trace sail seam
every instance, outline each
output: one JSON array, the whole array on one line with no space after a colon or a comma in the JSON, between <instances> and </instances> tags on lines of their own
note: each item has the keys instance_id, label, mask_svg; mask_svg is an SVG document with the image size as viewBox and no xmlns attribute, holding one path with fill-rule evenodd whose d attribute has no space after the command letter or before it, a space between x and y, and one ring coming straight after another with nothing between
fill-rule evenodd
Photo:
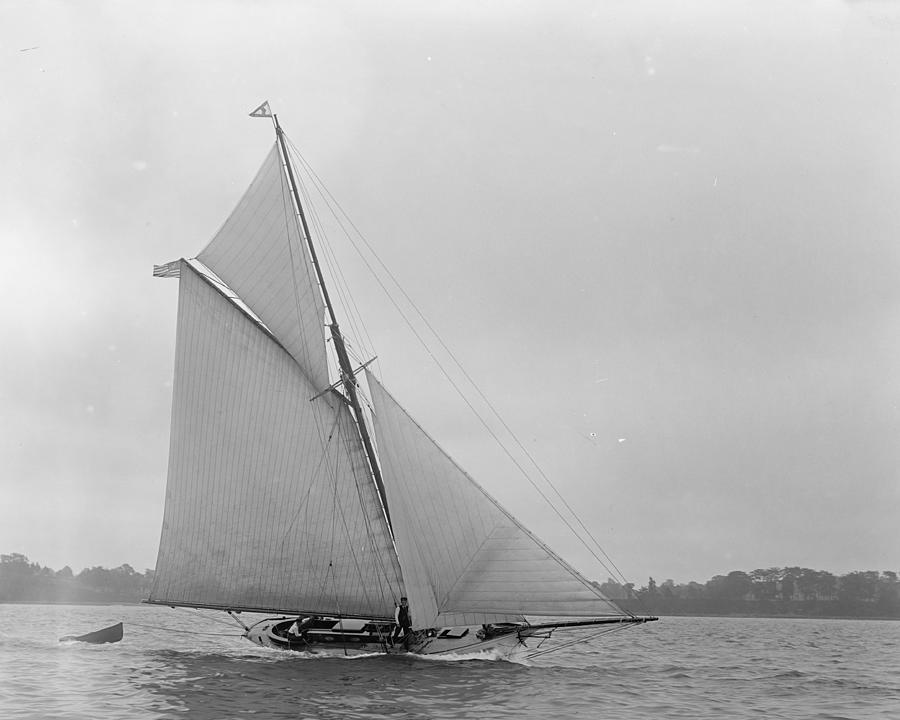
<instances>
[{"instance_id":1,"label":"sail seam","mask_svg":"<svg viewBox=\"0 0 900 720\"><path fill-rule=\"evenodd\" d=\"M445 612L445 607L454 591L459 585L466 573L472 566L482 549L491 538L491 534L488 534L473 552L465 566L463 567L452 586L448 589L437 608L439 613Z\"/></svg>"}]
</instances>

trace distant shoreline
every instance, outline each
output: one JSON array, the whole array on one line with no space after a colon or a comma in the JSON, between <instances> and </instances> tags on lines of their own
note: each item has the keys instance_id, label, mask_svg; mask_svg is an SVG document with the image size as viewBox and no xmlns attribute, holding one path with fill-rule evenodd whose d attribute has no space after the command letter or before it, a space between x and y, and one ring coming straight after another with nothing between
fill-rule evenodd
<instances>
[{"instance_id":1,"label":"distant shoreline","mask_svg":"<svg viewBox=\"0 0 900 720\"><path fill-rule=\"evenodd\" d=\"M770 567L747 572L738 570L714 577L703 583L677 584L669 579L658 584L651 576L645 586L638 588L632 583L619 583L608 577L605 582L591 581L599 596L619 606L627 614L679 617L811 618L826 619L900 619L900 572L892 570L851 572L839 577L825 571L798 567ZM33 563L23 554L0 554L0 603L71 605L137 605L153 594L155 570L138 572L128 564L109 569L97 566L85 569L75 575L68 566L58 571Z\"/></svg>"}]
</instances>

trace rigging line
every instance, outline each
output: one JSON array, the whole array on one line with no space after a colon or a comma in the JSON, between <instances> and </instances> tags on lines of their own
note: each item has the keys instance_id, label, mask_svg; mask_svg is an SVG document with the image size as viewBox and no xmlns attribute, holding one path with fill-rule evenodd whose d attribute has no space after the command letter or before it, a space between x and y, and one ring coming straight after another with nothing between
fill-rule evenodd
<instances>
[{"instance_id":1,"label":"rigging line","mask_svg":"<svg viewBox=\"0 0 900 720\"><path fill-rule=\"evenodd\" d=\"M339 627L343 630L343 615L340 602L338 597L334 571L333 558L333 552L335 533L335 519L334 506L337 506L337 476L335 472L334 490L332 516L331 549L329 553L329 562L328 567L331 572L331 582L335 605L338 612ZM343 646L344 654L347 654L346 638L344 638ZM327 583L327 575L326 577L326 585Z\"/></svg>"},{"instance_id":2,"label":"rigging line","mask_svg":"<svg viewBox=\"0 0 900 720\"><path fill-rule=\"evenodd\" d=\"M301 502L298 506L291 520L282 537L280 551L282 551L288 535L292 530L294 525L309 499L315 480L311 480L306 492ZM316 478L325 460L326 453L322 453L316 466L310 475L310 478ZM327 437L326 445L331 442L336 428L339 421L339 415L336 414L334 421Z\"/></svg>"},{"instance_id":3,"label":"rigging line","mask_svg":"<svg viewBox=\"0 0 900 720\"><path fill-rule=\"evenodd\" d=\"M284 203L286 179L284 165L289 159L283 158L281 170L278 174L281 182L282 204L288 249L291 265L291 278L294 291L294 296L297 320L301 332L305 325L300 300L300 293L297 281L296 265L291 233L291 218L299 237L303 237L302 231L298 225L297 216L298 211L294 209L293 200ZM310 275L309 263L306 259L306 253L302 253L302 246L298 248L304 260L302 264L307 276L307 280L314 288L317 284ZM310 350L306 342L300 342L307 368L311 368L312 364L310 354ZM288 196L290 192L288 187Z\"/></svg>"},{"instance_id":4,"label":"rigging line","mask_svg":"<svg viewBox=\"0 0 900 720\"><path fill-rule=\"evenodd\" d=\"M303 323L295 268L294 249L291 240L289 215L293 220L298 236L303 243L304 234L299 226L297 215L299 208L294 209L294 202L292 196L288 203L282 203L284 210L284 217L288 238L288 246L291 262L291 274L295 295L298 323L302 329ZM316 475L323 462L328 464L327 469L337 484L336 471L332 470L328 462L328 448L336 426L339 420L340 408L336 411L334 423L326 439L322 406L314 402L313 414L320 443L324 451L316 470ZM303 267L311 287L318 288L318 279L311 276L310 262L302 245L298 248L303 258ZM290 162L288 157L283 157L281 161L281 171L279 175L283 200L285 193L285 186L287 182L285 175L286 163ZM309 349L305 343L301 343L307 366L311 366ZM318 322L321 326L323 319L319 318ZM289 206L291 213L286 212ZM309 242L309 238L305 238L305 242Z\"/></svg>"},{"instance_id":5,"label":"rigging line","mask_svg":"<svg viewBox=\"0 0 900 720\"><path fill-rule=\"evenodd\" d=\"M348 307L346 285L339 274L340 267L335 258L331 245L327 241L328 235L319 215L318 210L299 172L296 180L300 192L303 197L308 220L319 240L318 247L331 281L331 287L339 300L341 306L345 311L345 317L352 330L356 332L355 318L352 312Z\"/></svg>"},{"instance_id":6,"label":"rigging line","mask_svg":"<svg viewBox=\"0 0 900 720\"><path fill-rule=\"evenodd\" d=\"M396 585L394 586L384 570L384 561L381 554L377 554L380 569L389 588L396 593L393 599L394 603L398 603L398 598L405 593L403 576L396 539L389 531L388 538L392 562L390 563ZM368 382L364 389L362 384L358 384L358 398L365 413L366 411L370 423L374 426L375 422L375 413L373 405L368 395ZM385 509L380 494L376 498L383 515L385 515ZM374 448L377 457L378 451L377 436Z\"/></svg>"},{"instance_id":7,"label":"rigging line","mask_svg":"<svg viewBox=\"0 0 900 720\"><path fill-rule=\"evenodd\" d=\"M327 475L327 479L332 482L334 489L334 494L336 497L338 480L336 469L332 469L331 464L329 463L323 476ZM315 583L320 592L319 598L316 602L317 606L321 604L326 600L327 575L326 571L324 580ZM334 512L335 500L333 497L331 510L332 526L330 537L330 541L329 558L333 555L334 541ZM317 569L313 571L318 573L318 567L315 563L315 558L309 545L309 543L305 543L306 556L310 566ZM328 498L327 487L325 487L320 504L320 514L324 514L327 509L325 506ZM323 443L323 459L327 460L330 454L329 450L330 436L327 442ZM329 566L332 564L329 559Z\"/></svg>"},{"instance_id":8,"label":"rigging line","mask_svg":"<svg viewBox=\"0 0 900 720\"><path fill-rule=\"evenodd\" d=\"M329 243L324 240L328 238L311 198L307 198L307 205L313 208L311 213L319 235L323 241L319 244L322 249L323 260L332 280L332 285L335 289L337 297L344 312L344 316L350 329L349 336L358 338L361 344L370 348L375 348L369 335L349 288L341 266ZM348 333L344 332L344 339L346 345L348 338ZM370 354L375 354L373 349Z\"/></svg>"},{"instance_id":9,"label":"rigging line","mask_svg":"<svg viewBox=\"0 0 900 720\"><path fill-rule=\"evenodd\" d=\"M525 657L529 659L543 655L552 653L571 646L587 642L603 635L625 630L630 628L632 625L622 625L604 629L598 632L585 637L573 639L562 644L544 650L540 650L529 654Z\"/></svg>"},{"instance_id":10,"label":"rigging line","mask_svg":"<svg viewBox=\"0 0 900 720\"><path fill-rule=\"evenodd\" d=\"M331 514L331 530L329 542L328 567L322 587L322 592L323 596L327 593L328 575L330 570L331 578L332 592L334 596L335 605L338 609L338 615L341 616L341 608L335 592L334 572L333 567L335 536L335 531L336 515L335 511L338 505L338 480L337 473L335 470L331 475L333 486Z\"/></svg>"},{"instance_id":11,"label":"rigging line","mask_svg":"<svg viewBox=\"0 0 900 720\"><path fill-rule=\"evenodd\" d=\"M329 255L329 268L333 277L344 290L342 297L354 332L359 336L361 342L366 344L374 355L374 344L363 321L363 317L349 290L349 284L330 246L325 242L326 249ZM346 230L341 223L340 219L326 196L327 187L323 193L324 185L315 173L312 167L306 160L295 145L288 139L290 147L306 174L312 181L312 185L324 202L329 211L346 235ZM321 225L315 203L311 203L311 198L304 189L305 196L316 214L317 222Z\"/></svg>"},{"instance_id":12,"label":"rigging line","mask_svg":"<svg viewBox=\"0 0 900 720\"><path fill-rule=\"evenodd\" d=\"M243 634L231 633L219 633L187 630L142 624L133 622L129 622L128 625L156 631L171 632L181 634L187 634L222 637L243 637Z\"/></svg>"},{"instance_id":13,"label":"rigging line","mask_svg":"<svg viewBox=\"0 0 900 720\"><path fill-rule=\"evenodd\" d=\"M622 601L613 601L614 603L630 601L635 601L637 610L646 616L651 614L642 596L637 593L633 588L633 583L630 593L632 597L626 599ZM630 614L634 617L637 617L636 613L626 610ZM629 590L625 586L626 593L628 594Z\"/></svg>"},{"instance_id":14,"label":"rigging line","mask_svg":"<svg viewBox=\"0 0 900 720\"><path fill-rule=\"evenodd\" d=\"M567 510L615 571L611 570L604 562L600 563L610 574L627 583L626 578L577 514L527 449L462 365L418 307L368 242L363 234L299 152L294 146L294 152L298 155L306 170L316 183L320 194L326 194L337 207L343 216L387 275L472 387L485 403L518 447L561 501ZM340 219L335 214L335 218L368 268L412 330L411 324L402 312L353 241ZM421 337L414 331L419 342L424 346L446 376L446 372L427 347ZM578 532L567 523L567 527L586 545ZM554 505L545 495L541 494L547 503L555 509ZM516 464L520 471L530 480L521 465ZM454 383L454 389L465 400L459 388ZM481 419L474 407L466 401L472 411ZM498 444L502 444L498 437L492 433L492 437Z\"/></svg>"},{"instance_id":15,"label":"rigging line","mask_svg":"<svg viewBox=\"0 0 900 720\"><path fill-rule=\"evenodd\" d=\"M300 176L300 172L295 174L295 183L303 197L307 218L314 229L319 240L318 244L332 279L332 285L345 311L348 323L353 332L359 334L356 319L354 315L352 301L348 302L347 284L332 249L327 241L327 234L319 216L317 208ZM300 169L305 169L302 163Z\"/></svg>"},{"instance_id":16,"label":"rigging line","mask_svg":"<svg viewBox=\"0 0 900 720\"><path fill-rule=\"evenodd\" d=\"M335 432L339 432L340 415L342 407L339 403L334 410L334 421L326 437L324 430L323 417L324 411L318 400L310 404L314 405L314 415L320 446L322 450L321 456L310 482L308 493L310 493L320 478L329 477L334 484L336 494L338 481L338 475L337 468L332 464L338 461L331 458L330 447ZM302 545L306 552L306 558L310 567L315 567L314 559L309 542L305 541ZM305 509L307 520L309 516L309 504L305 503L297 512L298 517L301 509ZM332 527L331 544L331 552L333 554L334 536ZM326 492L320 503L324 503L328 497ZM321 589L324 594L325 584L321 584ZM332 409L326 402L325 407ZM324 466L324 472L319 471Z\"/></svg>"},{"instance_id":17,"label":"rigging line","mask_svg":"<svg viewBox=\"0 0 900 720\"><path fill-rule=\"evenodd\" d=\"M327 460L329 454L328 449L335 427L339 420L341 410L339 406L335 414L335 418L334 425L328 435L327 441L324 438L324 429L318 408L313 412L315 419L320 441L324 447L324 452L320 463ZM285 212L285 221L288 231L288 247L290 255L292 267L291 277L294 287L297 310L298 321L302 328L303 320L300 305L296 274L294 271L295 264L293 246L289 230L288 212ZM295 224L296 229L300 238L305 238L305 242L309 243L312 239L306 238L298 223L298 215L300 208L294 209L294 202L292 198L285 208L286 211L288 205L292 210L291 215ZM307 258L307 254L301 245L299 249L304 259L303 266L307 275L307 279L313 287L318 287L318 279L313 280L311 273L310 262ZM282 160L283 169L279 174L282 192L282 197L284 197L286 179L284 169L289 160L285 151L285 156ZM330 463L328 463L328 470L332 478L334 485L336 498L338 481L336 468L332 468ZM334 540L334 514L332 509L332 532L330 541L331 545L330 554L333 558ZM304 196L308 205L311 205L308 200L307 194L302 183L298 183L299 187L298 189ZM309 350L304 342L302 343L303 351L308 364L311 364L309 360ZM322 589L324 593L324 585Z\"/></svg>"},{"instance_id":18,"label":"rigging line","mask_svg":"<svg viewBox=\"0 0 900 720\"><path fill-rule=\"evenodd\" d=\"M395 589L384 567L384 559L376 544L368 512L366 512L363 497L363 488L360 484L358 476L354 472L354 478L360 506L363 510L362 514L366 529L366 533L369 540L381 574L387 586L393 593ZM398 596L402 594L403 590L402 578L399 573L399 559L396 563L391 563ZM352 449L349 437L345 439L349 454ZM360 393L361 398L367 407L370 407L365 395ZM380 497L375 497L383 517L383 510L380 506ZM390 548L396 558L396 549L392 543ZM397 597L392 598L396 602ZM370 480L367 485L371 485Z\"/></svg>"},{"instance_id":19,"label":"rigging line","mask_svg":"<svg viewBox=\"0 0 900 720\"><path fill-rule=\"evenodd\" d=\"M299 173L295 180L303 197L305 205L307 218L312 224L315 232L320 239L320 253L332 280L332 285L350 328L350 334L357 337L369 337L348 288L340 266L329 243L317 209ZM345 350L349 351L348 347L350 343L346 331L341 333ZM335 371L340 376L342 372L338 366ZM335 316L334 321L339 322ZM368 343L372 345L370 338Z\"/></svg>"},{"instance_id":20,"label":"rigging line","mask_svg":"<svg viewBox=\"0 0 900 720\"><path fill-rule=\"evenodd\" d=\"M349 324L357 336L368 335L363 324L363 333L359 332L355 315L359 317L359 312L349 292L341 267L328 243L323 241L324 250L323 255L329 267L338 295L346 310ZM366 420L362 413L362 409L354 407L353 415L360 437L365 447L367 459L371 466L372 478L378 490L379 502L388 524L388 530L393 540L393 532L390 526L390 518L383 492L379 469L370 438L367 431ZM323 240L327 240L316 206L312 201L309 193L302 181L295 180L294 185L302 193L308 209L307 213ZM343 360L337 346L335 349L338 354L339 374L344 377L343 362L349 362L349 354L346 341L342 333L336 332L338 322L333 308L330 312L331 321L336 324L332 330L336 342L340 340L343 353ZM356 394L354 388L349 384L358 385L353 378L352 368L347 368L347 395L351 398ZM294 154L299 156L294 147Z\"/></svg>"},{"instance_id":21,"label":"rigging line","mask_svg":"<svg viewBox=\"0 0 900 720\"><path fill-rule=\"evenodd\" d=\"M319 245L322 249L323 258L332 280L332 284L335 289L351 331L351 335L362 338L368 337L361 315L354 302L340 264L331 246L327 241L327 233L316 208L305 187L301 185L314 226L321 241ZM345 343L347 338L345 333Z\"/></svg>"},{"instance_id":22,"label":"rigging line","mask_svg":"<svg viewBox=\"0 0 900 720\"><path fill-rule=\"evenodd\" d=\"M455 383L416 330L358 248L344 225L326 198L326 203L347 237L362 259L364 263L416 337L460 396L523 475L572 532L607 572L627 583L626 578L563 496L472 378L403 288L334 197L299 151L292 145L294 151L323 196L327 194L379 264L409 304L501 424L508 434L560 500L566 509L609 563L604 563L575 528L563 516L555 505L537 486L525 469L516 461L497 435L491 429Z\"/></svg>"},{"instance_id":23,"label":"rigging line","mask_svg":"<svg viewBox=\"0 0 900 720\"><path fill-rule=\"evenodd\" d=\"M326 241L323 245L328 256L329 270L335 283L338 288L353 331L373 347L371 340L362 321L362 315L356 305L341 266L338 262L331 246ZM324 226L319 215L316 203L312 203L312 198L302 180L300 182L305 199L315 217L318 232L327 240L327 235L324 230ZM291 140L287 138L288 143L293 155L299 162L301 168L310 179L314 173L311 167ZM328 205L328 200L313 181L313 186L325 203L333 217L337 218L333 208Z\"/></svg>"},{"instance_id":24,"label":"rigging line","mask_svg":"<svg viewBox=\"0 0 900 720\"><path fill-rule=\"evenodd\" d=\"M230 628L233 628L232 623L207 615L196 609L178 606L177 609L183 612L190 612L210 622L218 623Z\"/></svg>"},{"instance_id":25,"label":"rigging line","mask_svg":"<svg viewBox=\"0 0 900 720\"><path fill-rule=\"evenodd\" d=\"M368 592L366 585L363 581L362 571L359 560L352 542L350 542L350 552L362 590L363 597L367 605L371 608L374 604ZM345 537L350 538L350 533L343 507L338 505L342 525L344 530ZM385 599L382 591L382 600Z\"/></svg>"},{"instance_id":26,"label":"rigging line","mask_svg":"<svg viewBox=\"0 0 900 720\"><path fill-rule=\"evenodd\" d=\"M411 331L434 362L446 379L501 449L530 484L575 536L608 573L615 574L603 561L552 502L535 482L475 408L437 358L384 285L378 276L372 274ZM364 257L363 261L371 269Z\"/></svg>"},{"instance_id":27,"label":"rigging line","mask_svg":"<svg viewBox=\"0 0 900 720\"><path fill-rule=\"evenodd\" d=\"M357 363L362 364L364 361L363 356L358 353L353 343L350 339L345 336L345 346L351 359L356 361ZM366 348L365 347L362 351L364 355L366 352Z\"/></svg>"}]
</instances>

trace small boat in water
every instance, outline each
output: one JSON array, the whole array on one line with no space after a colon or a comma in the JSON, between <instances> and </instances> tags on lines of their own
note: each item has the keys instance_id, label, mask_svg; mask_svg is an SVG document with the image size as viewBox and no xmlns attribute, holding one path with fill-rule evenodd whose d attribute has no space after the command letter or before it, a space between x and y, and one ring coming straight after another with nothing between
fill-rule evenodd
<instances>
[{"instance_id":1,"label":"small boat in water","mask_svg":"<svg viewBox=\"0 0 900 720\"><path fill-rule=\"evenodd\" d=\"M179 278L171 434L164 518L155 576L148 603L226 611L280 614L243 627L246 639L263 646L323 654L398 653L438 654L487 650L512 651L533 639L540 646L557 630L614 629L656 620L623 610L517 520L451 458L386 389L363 358L351 358L317 255L304 204L311 193L301 188L284 133L266 102L250 115L273 119L276 137L262 167L233 212L197 257L154 267L154 276ZM399 633L394 613L403 605L403 631Z\"/></svg>"},{"instance_id":2,"label":"small boat in water","mask_svg":"<svg viewBox=\"0 0 900 720\"><path fill-rule=\"evenodd\" d=\"M59 638L59 642L75 641L96 644L113 643L121 641L123 637L123 622L105 628L79 636L70 635Z\"/></svg>"}]
</instances>

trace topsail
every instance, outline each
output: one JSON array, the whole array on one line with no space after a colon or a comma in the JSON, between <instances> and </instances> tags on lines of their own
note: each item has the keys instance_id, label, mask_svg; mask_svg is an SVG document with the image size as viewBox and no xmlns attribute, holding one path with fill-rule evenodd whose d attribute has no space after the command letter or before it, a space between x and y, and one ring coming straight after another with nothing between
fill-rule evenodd
<instances>
[{"instance_id":1,"label":"topsail","mask_svg":"<svg viewBox=\"0 0 900 720\"><path fill-rule=\"evenodd\" d=\"M324 306L293 205L276 143L272 148L250 187L218 233L200 253L197 258L218 275L261 320L293 357L318 389L323 391L329 384L324 332Z\"/></svg>"}]
</instances>

